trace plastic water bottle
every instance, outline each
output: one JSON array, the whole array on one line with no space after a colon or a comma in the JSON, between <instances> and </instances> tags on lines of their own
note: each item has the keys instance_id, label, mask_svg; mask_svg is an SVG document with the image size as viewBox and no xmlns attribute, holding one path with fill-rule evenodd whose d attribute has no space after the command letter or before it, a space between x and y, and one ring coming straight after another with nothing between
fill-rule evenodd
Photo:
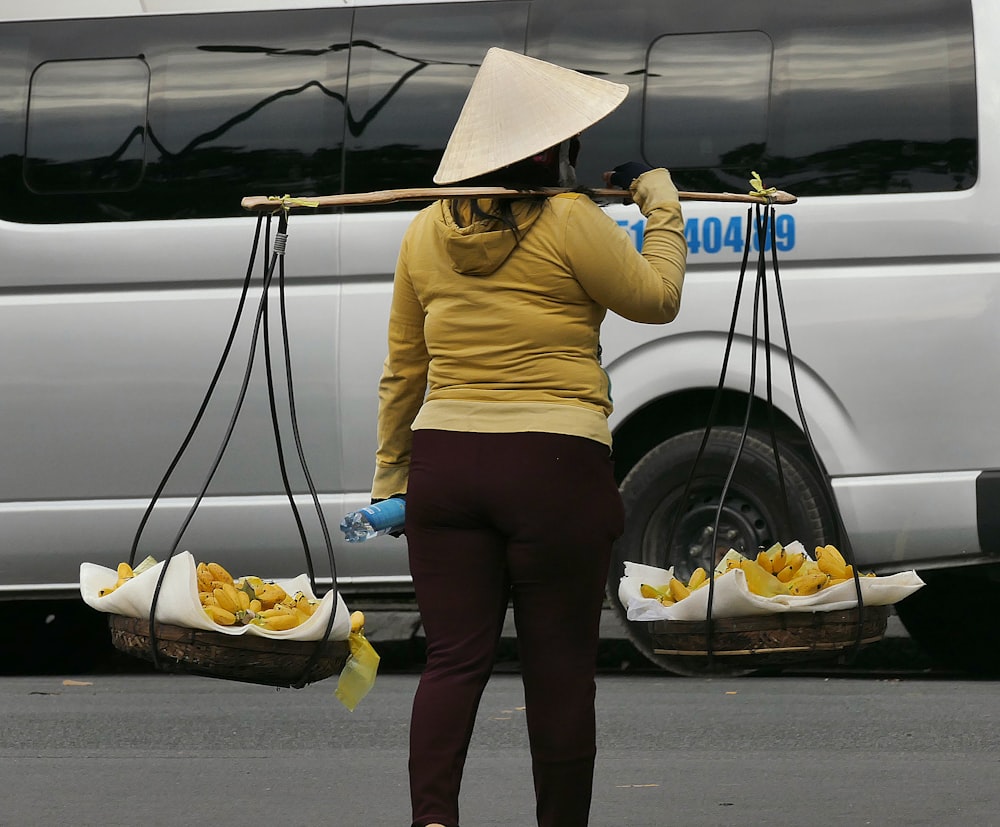
<instances>
[{"instance_id":1,"label":"plastic water bottle","mask_svg":"<svg viewBox=\"0 0 1000 827\"><path fill-rule=\"evenodd\" d=\"M386 533L403 528L405 515L405 499L394 497L362 508L347 515L341 521L340 528L349 543L361 542Z\"/></svg>"}]
</instances>

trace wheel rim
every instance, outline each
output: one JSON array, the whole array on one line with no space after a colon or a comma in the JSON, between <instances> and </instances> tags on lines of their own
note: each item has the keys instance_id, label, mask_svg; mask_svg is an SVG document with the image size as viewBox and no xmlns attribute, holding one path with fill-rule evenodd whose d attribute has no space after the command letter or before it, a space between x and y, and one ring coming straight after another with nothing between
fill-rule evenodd
<instances>
[{"instance_id":1,"label":"wheel rim","mask_svg":"<svg viewBox=\"0 0 1000 827\"><path fill-rule=\"evenodd\" d=\"M745 555L770 544L769 538L773 533L769 520L760 505L743 492L729 491L725 503L719 515L719 488L696 490L689 498L689 506L677 526L671 547L668 546L680 495L665 498L652 514L642 540L642 562L665 568L674 567L676 576L686 579L699 566L711 570L731 547ZM718 540L713 543L712 536L717 515L719 519Z\"/></svg>"}]
</instances>

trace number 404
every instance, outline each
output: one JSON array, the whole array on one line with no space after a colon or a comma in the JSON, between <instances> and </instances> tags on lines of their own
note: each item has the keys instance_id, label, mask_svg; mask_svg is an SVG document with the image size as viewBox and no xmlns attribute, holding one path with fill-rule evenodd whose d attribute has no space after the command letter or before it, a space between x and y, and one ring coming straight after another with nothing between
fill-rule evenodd
<instances>
[{"instance_id":1,"label":"number 404","mask_svg":"<svg viewBox=\"0 0 1000 827\"><path fill-rule=\"evenodd\" d=\"M714 216L702 218L688 218L685 222L685 236L690 254L714 254L730 251L739 254L743 253L746 237L744 216L738 215L725 219ZM775 245L778 251L786 252L794 248L796 239L795 223L793 215L783 214L775 217ZM637 247L641 248L642 236L645 226L645 221L641 220L630 224L624 221L617 222L633 234ZM751 234L751 243L753 251L759 251L761 244L760 234L755 231ZM765 232L763 242L765 249L770 247L770 225Z\"/></svg>"}]
</instances>

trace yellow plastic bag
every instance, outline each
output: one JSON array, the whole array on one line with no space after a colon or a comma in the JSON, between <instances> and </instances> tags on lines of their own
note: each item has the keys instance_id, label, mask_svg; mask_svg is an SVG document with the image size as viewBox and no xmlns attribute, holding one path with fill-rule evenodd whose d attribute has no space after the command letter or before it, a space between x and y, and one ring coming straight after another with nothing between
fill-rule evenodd
<instances>
[{"instance_id":1,"label":"yellow plastic bag","mask_svg":"<svg viewBox=\"0 0 1000 827\"><path fill-rule=\"evenodd\" d=\"M368 694L375 682L380 657L365 637L362 631L352 631L348 638L350 654L339 677L335 695L349 711L353 711L363 698Z\"/></svg>"}]
</instances>

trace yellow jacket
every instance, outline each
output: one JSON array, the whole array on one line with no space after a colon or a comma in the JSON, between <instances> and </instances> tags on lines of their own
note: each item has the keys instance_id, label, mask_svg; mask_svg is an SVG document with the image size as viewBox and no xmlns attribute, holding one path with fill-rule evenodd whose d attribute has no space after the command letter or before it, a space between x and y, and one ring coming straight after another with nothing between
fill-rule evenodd
<instances>
[{"instance_id":1,"label":"yellow jacket","mask_svg":"<svg viewBox=\"0 0 1000 827\"><path fill-rule=\"evenodd\" d=\"M418 213L404 236L396 268L388 334L389 349L379 387L378 447L372 497L381 498L406 492L413 430L430 429L482 432L550 432L580 436L611 445L607 419L612 410L608 379L599 362L599 329L608 309L637 323L665 323L674 319L679 309L687 252L676 189L666 169L645 172L632 184L632 196L647 220L641 254L628 234L586 196L568 192L537 203L521 199L513 204L519 234L477 221L462 227L453 218L449 202L439 201Z\"/></svg>"}]
</instances>

